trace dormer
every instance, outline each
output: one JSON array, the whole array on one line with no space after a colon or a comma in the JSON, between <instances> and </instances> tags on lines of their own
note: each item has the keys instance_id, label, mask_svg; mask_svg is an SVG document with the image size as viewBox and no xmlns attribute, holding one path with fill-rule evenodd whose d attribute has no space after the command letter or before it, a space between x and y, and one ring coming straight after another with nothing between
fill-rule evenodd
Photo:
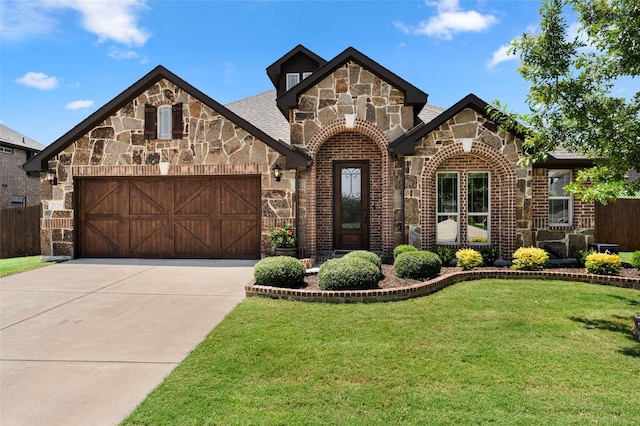
<instances>
[{"instance_id":1,"label":"dormer","mask_svg":"<svg viewBox=\"0 0 640 426\"><path fill-rule=\"evenodd\" d=\"M326 63L327 61L301 45L298 45L282 57L267 68L267 73L277 91L278 97L309 76L316 70Z\"/></svg>"}]
</instances>

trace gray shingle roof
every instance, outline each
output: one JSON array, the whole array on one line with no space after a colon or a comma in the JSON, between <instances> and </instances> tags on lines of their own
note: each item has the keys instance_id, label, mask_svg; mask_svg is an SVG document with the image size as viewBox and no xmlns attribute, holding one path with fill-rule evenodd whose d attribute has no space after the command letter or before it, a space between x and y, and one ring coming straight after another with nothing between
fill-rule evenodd
<instances>
[{"instance_id":1,"label":"gray shingle roof","mask_svg":"<svg viewBox=\"0 0 640 426\"><path fill-rule=\"evenodd\" d=\"M45 146L34 140L4 125L0 124L0 143L15 146L15 147L33 151L40 151L45 148Z\"/></svg>"}]
</instances>

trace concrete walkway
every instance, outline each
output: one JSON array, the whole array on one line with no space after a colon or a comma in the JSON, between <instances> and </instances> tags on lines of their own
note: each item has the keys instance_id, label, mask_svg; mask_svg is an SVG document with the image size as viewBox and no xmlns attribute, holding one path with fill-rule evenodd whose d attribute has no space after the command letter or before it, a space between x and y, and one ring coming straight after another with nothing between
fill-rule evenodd
<instances>
[{"instance_id":1,"label":"concrete walkway","mask_svg":"<svg viewBox=\"0 0 640 426\"><path fill-rule=\"evenodd\" d=\"M79 259L0 279L0 425L115 425L128 415L244 297L244 286L252 277L254 261L191 260Z\"/></svg>"}]
</instances>

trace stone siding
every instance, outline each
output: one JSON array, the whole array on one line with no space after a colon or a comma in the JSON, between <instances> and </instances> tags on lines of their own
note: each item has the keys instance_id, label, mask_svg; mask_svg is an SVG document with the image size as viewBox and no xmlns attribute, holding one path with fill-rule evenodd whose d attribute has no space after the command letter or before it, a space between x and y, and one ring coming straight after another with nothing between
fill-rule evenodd
<instances>
[{"instance_id":1,"label":"stone siding","mask_svg":"<svg viewBox=\"0 0 640 426\"><path fill-rule=\"evenodd\" d=\"M43 256L55 258L64 257L74 257L74 214L73 210L74 176L160 176L158 163L162 161L170 161L169 175L261 174L262 178L262 240L263 254L270 248L265 234L269 227L281 223L294 221L295 211L295 171L284 170L284 158L276 151L175 85L163 79L152 86L58 154L48 165L57 172L58 186L53 186L43 180L42 188L43 216L41 236ZM145 103L157 106L182 103L183 109L183 138L167 140L145 139L144 131ZM272 175L271 169L277 162L283 169L281 182L276 182Z\"/></svg>"}]
</instances>

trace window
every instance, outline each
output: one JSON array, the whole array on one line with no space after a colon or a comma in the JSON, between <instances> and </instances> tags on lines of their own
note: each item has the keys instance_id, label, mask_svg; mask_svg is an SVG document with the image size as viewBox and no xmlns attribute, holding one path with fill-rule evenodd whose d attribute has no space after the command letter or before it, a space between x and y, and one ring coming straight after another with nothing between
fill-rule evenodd
<instances>
[{"instance_id":1,"label":"window","mask_svg":"<svg viewBox=\"0 0 640 426\"><path fill-rule=\"evenodd\" d=\"M294 86L298 84L300 80L300 76L299 73L287 73L286 76L286 89L287 91L291 89Z\"/></svg>"},{"instance_id":2,"label":"window","mask_svg":"<svg viewBox=\"0 0 640 426\"><path fill-rule=\"evenodd\" d=\"M303 72L302 74L302 78L305 79L312 75L312 72Z\"/></svg>"},{"instance_id":3,"label":"window","mask_svg":"<svg viewBox=\"0 0 640 426\"><path fill-rule=\"evenodd\" d=\"M19 207L26 206L26 198L21 196L12 196L11 198L11 202L10 206L13 207Z\"/></svg>"},{"instance_id":4,"label":"window","mask_svg":"<svg viewBox=\"0 0 640 426\"><path fill-rule=\"evenodd\" d=\"M549 188L548 192L549 198L549 225L554 226L569 226L572 222L572 201L570 195L563 188L571 182L571 170L550 170L548 176Z\"/></svg>"},{"instance_id":5,"label":"window","mask_svg":"<svg viewBox=\"0 0 640 426\"><path fill-rule=\"evenodd\" d=\"M490 194L489 190L490 186L489 172L468 172L467 198L468 202L467 227L467 238L469 243L474 244L484 244L489 243L489 235L490 215L489 211L490 203Z\"/></svg>"},{"instance_id":6,"label":"window","mask_svg":"<svg viewBox=\"0 0 640 426\"><path fill-rule=\"evenodd\" d=\"M458 224L459 208L459 177L457 172L442 172L437 174L437 213L436 240L438 244L453 244L458 243L458 238L459 228Z\"/></svg>"},{"instance_id":7,"label":"window","mask_svg":"<svg viewBox=\"0 0 640 426\"><path fill-rule=\"evenodd\" d=\"M183 139L183 126L182 103L171 105L165 105L157 107L149 104L145 104L145 113L144 134L146 139Z\"/></svg>"},{"instance_id":8,"label":"window","mask_svg":"<svg viewBox=\"0 0 640 426\"><path fill-rule=\"evenodd\" d=\"M170 106L162 106L158 108L158 122L157 128L158 132L157 139L172 139L172 110Z\"/></svg>"},{"instance_id":9,"label":"window","mask_svg":"<svg viewBox=\"0 0 640 426\"><path fill-rule=\"evenodd\" d=\"M13 153L13 149L12 148L4 147L0 147L0 152L2 153L11 154Z\"/></svg>"}]
</instances>

